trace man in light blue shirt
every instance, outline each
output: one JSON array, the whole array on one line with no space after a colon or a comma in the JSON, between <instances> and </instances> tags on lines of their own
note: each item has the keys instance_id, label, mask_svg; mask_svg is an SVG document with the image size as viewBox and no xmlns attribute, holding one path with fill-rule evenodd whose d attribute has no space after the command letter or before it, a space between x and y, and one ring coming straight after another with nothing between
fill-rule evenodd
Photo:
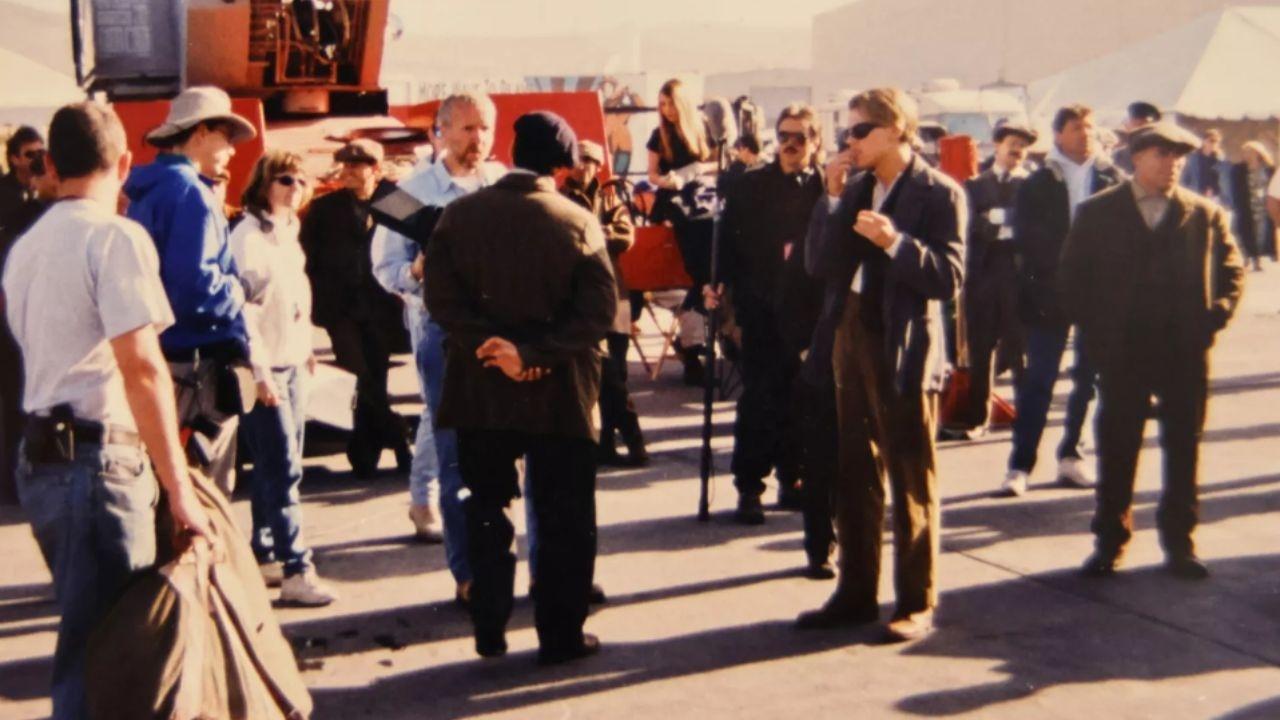
<instances>
[{"instance_id":1,"label":"man in light blue shirt","mask_svg":"<svg viewBox=\"0 0 1280 720\"><path fill-rule=\"evenodd\" d=\"M427 542L444 542L448 564L457 584L457 599L466 602L472 577L467 560L465 519L458 495L463 486L458 464L456 438L453 430L435 430L433 420L440 403L445 368L444 331L429 319L423 300L423 255L418 242L385 227L376 229L371 250L374 275L384 288L403 297L406 305L405 320L411 335L425 403L415 442L415 455L409 475L411 505L409 513L418 538ZM437 118L437 131L443 152L439 160L400 182L400 188L427 206L443 207L456 199L494 183L507 172L503 164L487 161L493 142L496 109L490 97L467 93L450 96L442 102Z\"/></svg>"}]
</instances>

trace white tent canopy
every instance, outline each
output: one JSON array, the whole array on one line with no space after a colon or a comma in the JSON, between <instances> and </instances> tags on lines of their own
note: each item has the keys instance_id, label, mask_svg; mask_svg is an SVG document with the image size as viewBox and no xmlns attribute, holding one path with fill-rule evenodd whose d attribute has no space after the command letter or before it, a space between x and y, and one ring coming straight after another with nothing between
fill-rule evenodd
<instances>
[{"instance_id":1,"label":"white tent canopy","mask_svg":"<svg viewBox=\"0 0 1280 720\"><path fill-rule=\"evenodd\" d=\"M1034 117L1046 118L1063 105L1079 102L1092 107L1104 116L1113 116L1135 100L1148 100L1170 113L1208 119L1237 120L1259 120L1280 118L1280 7L1233 7L1205 15L1163 34L1033 83L1029 89Z\"/></svg>"},{"instance_id":2,"label":"white tent canopy","mask_svg":"<svg viewBox=\"0 0 1280 720\"><path fill-rule=\"evenodd\" d=\"M68 103L85 99L85 94L77 85L74 78L31 60L19 53L5 48L0 48L0 123L31 124L43 131L56 108Z\"/></svg>"}]
</instances>

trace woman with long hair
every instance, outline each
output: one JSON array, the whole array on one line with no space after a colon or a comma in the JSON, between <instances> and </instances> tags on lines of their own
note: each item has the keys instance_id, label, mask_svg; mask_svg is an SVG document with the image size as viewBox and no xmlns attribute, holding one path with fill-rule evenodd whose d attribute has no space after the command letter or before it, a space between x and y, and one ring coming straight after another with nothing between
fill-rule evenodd
<instances>
[{"instance_id":1,"label":"woman with long hair","mask_svg":"<svg viewBox=\"0 0 1280 720\"><path fill-rule=\"evenodd\" d=\"M690 322L689 315L699 307L700 289L709 280L711 219L690 220L677 204L678 199L686 208L693 204L699 176L712 169L708 164L713 155L704 118L685 91L683 83L678 78L665 82L659 92L659 123L648 141L648 180L657 190L651 217L656 222L670 222L684 257L685 268L695 284L679 308L681 332L675 348L684 365L684 383L699 386L703 383L703 368L701 362L701 323Z\"/></svg>"},{"instance_id":2,"label":"woman with long hair","mask_svg":"<svg viewBox=\"0 0 1280 720\"><path fill-rule=\"evenodd\" d=\"M1231 171L1234 229L1247 262L1251 263L1255 271L1262 270L1261 257L1268 254L1274 262L1276 257L1275 228L1266 210L1266 199L1268 186L1275 171L1275 162L1266 146L1256 140L1242 144L1242 161L1234 166Z\"/></svg>"},{"instance_id":3,"label":"woman with long hair","mask_svg":"<svg viewBox=\"0 0 1280 720\"><path fill-rule=\"evenodd\" d=\"M250 360L257 385L257 404L242 422L242 437L248 446L253 460L251 505L253 525L252 545L269 583L274 579L274 562L282 565L281 602L315 607L331 603L337 596L318 579L302 531L302 509L299 492L302 475L306 382L316 369L311 340L311 287L305 271L305 257L300 244L298 211L309 197L309 182L302 168L301 155L271 149L258 160L242 197L245 216L230 237L230 246L237 265L246 300L244 312L250 341Z\"/></svg>"}]
</instances>

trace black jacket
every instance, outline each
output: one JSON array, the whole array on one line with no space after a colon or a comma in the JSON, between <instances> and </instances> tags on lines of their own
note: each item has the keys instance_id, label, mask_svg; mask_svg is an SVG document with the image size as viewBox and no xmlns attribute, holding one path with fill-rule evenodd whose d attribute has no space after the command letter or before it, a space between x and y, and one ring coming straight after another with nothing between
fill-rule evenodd
<instances>
[{"instance_id":1,"label":"black jacket","mask_svg":"<svg viewBox=\"0 0 1280 720\"><path fill-rule=\"evenodd\" d=\"M962 188L951 178L929 166L918 154L899 180L890 216L903 239L893 258L852 230L857 212L868 206L876 178L868 171L851 178L834 212L829 212L829 198L824 197L815 208L810 231L823 239L810 245L818 251L812 268L826 280L824 306L805 365L806 380L817 386L833 373L834 340L857 269L863 268L865 287L879 288L880 297L872 299L882 312L886 358L899 394L941 390L945 372L941 303L955 297L962 285L964 248L968 225L966 200Z\"/></svg>"},{"instance_id":2,"label":"black jacket","mask_svg":"<svg viewBox=\"0 0 1280 720\"><path fill-rule=\"evenodd\" d=\"M814 206L825 193L823 176L820 170L810 169L797 176L787 176L776 162L748 171L737 180L727 196L719 227L720 279L733 290L736 302L752 302L772 304L790 246L792 253L801 252Z\"/></svg>"},{"instance_id":3,"label":"black jacket","mask_svg":"<svg viewBox=\"0 0 1280 720\"><path fill-rule=\"evenodd\" d=\"M31 195L17 179L12 171L0 177L0 230L8 231L10 225L17 224L22 219L19 215L23 207L29 200Z\"/></svg>"},{"instance_id":4,"label":"black jacket","mask_svg":"<svg viewBox=\"0 0 1280 720\"><path fill-rule=\"evenodd\" d=\"M1012 238L1000 239L1002 228L1012 228L1016 209L1017 194L1029 174L1024 171L1017 173L1001 182L994 170L989 169L965 183L966 194L969 202L970 222L966 248L966 261L965 288L967 292L984 289L994 283L1008 282L1010 278L1002 276L993 262L996 258L1013 253ZM1006 216L1002 224L992 223L992 210L1002 210ZM1006 260L1000 263L1001 268L1008 267Z\"/></svg>"},{"instance_id":5,"label":"black jacket","mask_svg":"<svg viewBox=\"0 0 1280 720\"><path fill-rule=\"evenodd\" d=\"M395 190L394 183L384 180L379 182L370 202L360 202L350 190L334 191L315 200L303 218L300 231L300 241L306 255L306 269L313 291L313 322L320 327L328 327L345 320L386 322L389 316L395 324L402 324L400 302L378 284L372 273L371 244L375 225L369 214L369 204Z\"/></svg>"},{"instance_id":6,"label":"black jacket","mask_svg":"<svg viewBox=\"0 0 1280 720\"><path fill-rule=\"evenodd\" d=\"M1232 191L1233 213L1232 217L1235 233L1241 248L1249 259L1266 255L1275 257L1276 251L1274 235L1276 230L1268 213L1263 229L1264 235L1260 237L1254 220L1254 204L1249 188L1248 174L1249 170L1246 163L1240 162L1232 166L1230 176ZM1268 170L1266 176L1269 181L1275 170Z\"/></svg>"},{"instance_id":7,"label":"black jacket","mask_svg":"<svg viewBox=\"0 0 1280 720\"><path fill-rule=\"evenodd\" d=\"M1068 324L1058 301L1057 273L1063 245L1071 226L1071 213L1068 189L1059 166L1051 159L1023 183L1018 194L1015 213L1014 242L1019 264L1018 292L1020 316L1025 323L1042 326L1061 327ZM1126 178L1117 167L1099 157L1092 168L1092 195L1120 183Z\"/></svg>"},{"instance_id":8,"label":"black jacket","mask_svg":"<svg viewBox=\"0 0 1280 720\"><path fill-rule=\"evenodd\" d=\"M442 427L515 431L533 434L597 439L592 415L599 396L601 365L600 345L614 320L617 291L600 224L594 215L558 193L552 179L513 172L491 186L450 203L440 220L427 249L425 290L428 313L447 333L447 369L438 423ZM485 368L474 353L485 340L497 336L515 343L526 366L551 369L550 375L533 382L512 382L497 368Z\"/></svg>"}]
</instances>

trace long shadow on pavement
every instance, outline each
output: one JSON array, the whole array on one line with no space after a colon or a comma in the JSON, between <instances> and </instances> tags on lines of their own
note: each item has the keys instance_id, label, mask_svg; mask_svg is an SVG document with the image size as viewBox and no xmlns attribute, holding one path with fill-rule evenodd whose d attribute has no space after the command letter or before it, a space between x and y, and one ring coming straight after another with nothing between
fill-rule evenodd
<instances>
[{"instance_id":1,"label":"long shadow on pavement","mask_svg":"<svg viewBox=\"0 0 1280 720\"><path fill-rule=\"evenodd\" d=\"M994 659L1007 678L998 682L966 687L932 689L899 699L896 710L910 715L945 716L982 711L1056 686L1126 679L1149 681L1200 676L1226 671L1280 666L1280 645L1272 618L1280 603L1273 583L1258 583L1280 571L1280 558L1268 555L1214 563L1215 578L1207 583L1187 585L1155 569L1134 570L1108 582L1088 581L1068 572L1055 572L954 591L944 594L938 633L900 652L908 656ZM601 656L553 670L535 669L527 653L490 662L468 661L396 675L365 687L315 690L317 718L349 717L358 711L382 718L419 717L429 703L432 717L465 718L575 698L659 681L875 643L879 635L875 627L829 633L803 634L783 620L721 628L656 641L607 643ZM1246 717L1259 717L1274 705L1248 707Z\"/></svg>"}]
</instances>

